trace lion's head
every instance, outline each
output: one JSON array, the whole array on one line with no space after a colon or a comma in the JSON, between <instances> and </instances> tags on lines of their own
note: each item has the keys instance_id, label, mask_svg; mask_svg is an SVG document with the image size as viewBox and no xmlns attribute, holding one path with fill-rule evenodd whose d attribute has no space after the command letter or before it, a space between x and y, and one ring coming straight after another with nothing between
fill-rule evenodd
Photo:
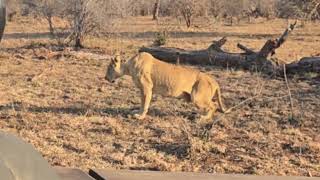
<instances>
[{"instance_id":1,"label":"lion's head","mask_svg":"<svg viewBox=\"0 0 320 180\"><path fill-rule=\"evenodd\" d=\"M120 55L116 55L115 57L111 59L111 63L108 65L106 74L105 79L110 82L113 83L114 83L116 79L117 79L123 75L122 65L123 61L121 59Z\"/></svg>"}]
</instances>

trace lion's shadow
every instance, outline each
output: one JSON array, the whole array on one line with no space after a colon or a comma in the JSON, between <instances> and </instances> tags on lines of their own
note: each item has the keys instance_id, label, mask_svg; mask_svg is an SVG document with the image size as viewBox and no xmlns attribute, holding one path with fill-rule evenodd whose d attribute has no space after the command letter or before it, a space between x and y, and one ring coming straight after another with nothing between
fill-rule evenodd
<instances>
[{"instance_id":1,"label":"lion's shadow","mask_svg":"<svg viewBox=\"0 0 320 180\"><path fill-rule=\"evenodd\" d=\"M127 118L128 116L132 115L133 111L138 109L138 107L113 107L95 108L85 104L79 105L75 105L66 107L46 106L39 106L27 104L19 102L14 102L4 105L0 105L0 111L12 110L19 111L23 111L35 113L42 113L65 114L76 115L78 116L91 115L110 116L117 117L119 116ZM184 117L191 120L195 120L195 113L187 111L180 111L180 110L173 112L168 111L159 109L155 107L151 107L149 110L148 115L155 117L159 117L163 118L167 117L178 116Z\"/></svg>"}]
</instances>

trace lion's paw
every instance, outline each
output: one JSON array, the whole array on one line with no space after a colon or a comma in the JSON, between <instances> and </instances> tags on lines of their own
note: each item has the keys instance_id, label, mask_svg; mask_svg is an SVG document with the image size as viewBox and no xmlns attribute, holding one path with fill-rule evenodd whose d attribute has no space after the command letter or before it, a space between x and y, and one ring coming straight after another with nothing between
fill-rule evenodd
<instances>
[{"instance_id":1,"label":"lion's paw","mask_svg":"<svg viewBox=\"0 0 320 180\"><path fill-rule=\"evenodd\" d=\"M135 114L134 113L134 117L139 120L143 120L145 117L145 115Z\"/></svg>"}]
</instances>

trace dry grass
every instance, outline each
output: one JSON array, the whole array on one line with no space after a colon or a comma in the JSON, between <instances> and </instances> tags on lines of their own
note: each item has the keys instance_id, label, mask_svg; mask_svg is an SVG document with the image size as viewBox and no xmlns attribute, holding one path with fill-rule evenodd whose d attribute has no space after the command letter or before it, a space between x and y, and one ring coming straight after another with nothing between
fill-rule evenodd
<instances>
[{"instance_id":1,"label":"dry grass","mask_svg":"<svg viewBox=\"0 0 320 180\"><path fill-rule=\"evenodd\" d=\"M51 42L46 36L36 36L39 31L46 32L46 27L34 20L23 19L8 25L0 56L0 129L16 134L34 145L52 165L79 167L83 169L113 167L135 169L145 169L169 171L192 171L197 172L287 175L320 176L320 99L319 78L317 74L308 74L304 77L290 77L289 82L293 98L295 119L290 118L291 110L284 79L271 79L256 73L219 69L212 67L195 67L214 75L222 86L223 98L227 107L233 106L247 98L254 96L264 83L260 96L246 104L220 119L204 137L204 129L198 125L194 107L179 100L155 96L150 109L150 116L144 121L137 121L130 117L131 110L139 106L139 98L137 90L128 78L122 78L113 86L104 81L105 68L109 60L98 60L92 58L66 55L62 58L58 56L48 56L48 53L55 53L43 48L34 47L30 49L23 47L32 43ZM90 48L99 47L108 54L120 49L126 52L126 56L131 56L140 46L150 44L153 40L153 33L165 29L172 31L168 46L192 49L206 48L212 40L227 34L229 41L224 48L236 53L236 43L240 42L254 48L258 48L270 37L277 37L287 25L285 21L277 20L252 24L244 24L232 27L220 25L209 25L199 22L200 28L186 29L176 21L160 22L158 25L149 18L143 17L136 19L127 19L114 28L115 33L109 38L91 38L85 41ZM320 29L319 24L309 24L305 27L296 29L286 44L278 51L277 58L286 61L296 60L301 56L309 56L319 53Z\"/></svg>"}]
</instances>

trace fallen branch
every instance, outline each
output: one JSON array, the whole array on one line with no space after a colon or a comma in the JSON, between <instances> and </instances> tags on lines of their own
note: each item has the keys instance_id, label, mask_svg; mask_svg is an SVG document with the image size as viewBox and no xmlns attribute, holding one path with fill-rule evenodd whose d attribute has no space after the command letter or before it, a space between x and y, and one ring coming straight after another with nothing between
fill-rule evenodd
<instances>
[{"instance_id":1,"label":"fallen branch","mask_svg":"<svg viewBox=\"0 0 320 180\"><path fill-rule=\"evenodd\" d=\"M289 26L280 37L279 39L272 40L268 40L258 54L259 54L260 58L261 57L267 58L270 54L272 57L275 53L275 50L281 46L287 40L289 35L294 29L297 23L297 21L293 22L295 23L289 25Z\"/></svg>"},{"instance_id":2,"label":"fallen branch","mask_svg":"<svg viewBox=\"0 0 320 180\"><path fill-rule=\"evenodd\" d=\"M251 55L249 54L253 54L256 53L252 50L239 43L237 45L238 48L244 51L245 51L246 54Z\"/></svg>"}]
</instances>

